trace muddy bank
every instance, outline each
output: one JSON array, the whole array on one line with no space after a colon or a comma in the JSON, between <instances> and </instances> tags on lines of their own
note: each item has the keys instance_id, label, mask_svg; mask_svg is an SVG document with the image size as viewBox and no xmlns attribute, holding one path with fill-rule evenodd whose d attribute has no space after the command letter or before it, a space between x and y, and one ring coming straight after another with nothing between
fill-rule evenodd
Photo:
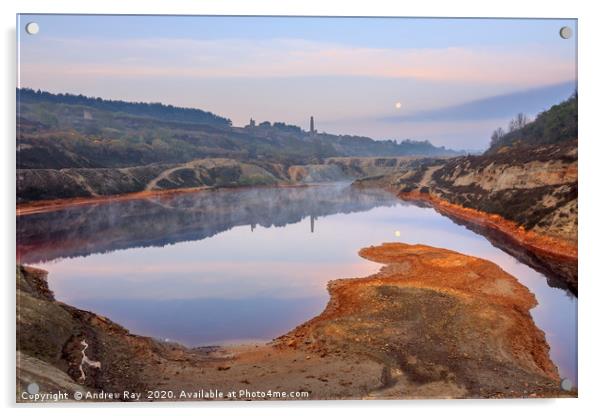
<instances>
[{"instance_id":1,"label":"muddy bank","mask_svg":"<svg viewBox=\"0 0 602 416\"><path fill-rule=\"evenodd\" d=\"M398 168L416 159L415 157L392 157L388 158L358 157L356 158L339 158L325 159L322 164L288 165L257 160L248 162L225 158L214 158L196 159L182 164L154 164L117 168L17 169L17 210L21 213L35 212L36 207L51 206L74 203L86 203L85 201L101 201L114 198L138 198L159 193L179 191L185 192L196 189L210 189L240 187L282 186L312 183L347 181L379 174L392 173Z\"/></svg>"},{"instance_id":2,"label":"muddy bank","mask_svg":"<svg viewBox=\"0 0 602 416\"><path fill-rule=\"evenodd\" d=\"M491 262L447 250L418 245L389 243L376 247L360 250L361 257L387 265L379 273L362 279L342 279L329 283L331 300L323 313L280 339L280 344L325 353L340 351L374 360L383 366L384 386L370 394L379 397L517 397L557 394L558 372L548 355L549 349L543 333L534 324L528 311L536 305L535 297L513 277Z\"/></svg>"},{"instance_id":3,"label":"muddy bank","mask_svg":"<svg viewBox=\"0 0 602 416\"><path fill-rule=\"evenodd\" d=\"M35 214L63 209L69 207L94 204L105 202L134 200L157 196L161 196L215 189L278 187L297 187L320 183L349 182L353 180L378 174L392 173L397 169L417 159L416 157L398 157L384 158L359 157L355 158L328 158L321 164L294 165L287 168L283 165L265 163L258 165L227 159L201 159L178 165L162 165L158 164L118 169L101 168L95 169L21 169L17 171L17 216Z\"/></svg>"},{"instance_id":4,"label":"muddy bank","mask_svg":"<svg viewBox=\"0 0 602 416\"><path fill-rule=\"evenodd\" d=\"M45 271L23 267L17 268L17 350L17 400L30 382L37 382L44 392L87 390L94 392L138 392L143 394L140 400L176 399L199 400L198 391L261 392L253 397L238 397L230 399L317 399L483 397L556 397L576 394L559 391L559 374L551 360L543 332L536 327L529 313L536 303L534 296L513 277L491 262L449 251L425 246L394 243L363 249L359 255L385 265L379 273L368 277L336 280L329 283L331 299L323 313L267 345L191 348L134 335L106 318L55 301L47 285ZM172 397L145 397L149 390L171 391ZM87 344L85 356L99 367L82 362L83 341ZM267 391L278 392L266 398Z\"/></svg>"}]
</instances>

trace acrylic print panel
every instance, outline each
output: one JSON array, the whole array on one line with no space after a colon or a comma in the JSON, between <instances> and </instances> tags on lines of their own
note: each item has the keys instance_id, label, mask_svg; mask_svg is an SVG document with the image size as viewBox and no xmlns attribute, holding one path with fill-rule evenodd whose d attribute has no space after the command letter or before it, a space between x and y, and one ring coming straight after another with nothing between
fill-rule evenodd
<instances>
[{"instance_id":1,"label":"acrylic print panel","mask_svg":"<svg viewBox=\"0 0 602 416\"><path fill-rule=\"evenodd\" d=\"M496 398L571 397L577 396L577 137L576 20L287 17L52 15L18 16L17 163L17 402L79 401L84 402L141 401Z\"/></svg>"}]
</instances>

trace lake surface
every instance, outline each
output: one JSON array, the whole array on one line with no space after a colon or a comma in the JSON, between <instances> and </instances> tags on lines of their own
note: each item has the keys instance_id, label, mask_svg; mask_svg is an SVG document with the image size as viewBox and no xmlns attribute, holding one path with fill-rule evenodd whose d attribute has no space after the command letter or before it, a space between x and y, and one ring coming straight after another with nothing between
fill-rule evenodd
<instances>
[{"instance_id":1,"label":"lake surface","mask_svg":"<svg viewBox=\"0 0 602 416\"><path fill-rule=\"evenodd\" d=\"M562 376L577 382L577 300L569 291L549 286L544 276L493 245L486 239L430 209L408 204L381 190L357 190L344 183L319 186L208 191L86 205L17 218L17 240L18 262L49 270L49 284L59 301L106 316L135 333L178 342L191 346L266 341L283 334L321 312L328 301L327 281L339 278L362 277L377 272L381 265L360 258L357 253L363 247L394 241L423 244L445 248L491 260L516 277L536 295L539 305L531 311L536 324L546 333L552 356Z\"/></svg>"}]
</instances>

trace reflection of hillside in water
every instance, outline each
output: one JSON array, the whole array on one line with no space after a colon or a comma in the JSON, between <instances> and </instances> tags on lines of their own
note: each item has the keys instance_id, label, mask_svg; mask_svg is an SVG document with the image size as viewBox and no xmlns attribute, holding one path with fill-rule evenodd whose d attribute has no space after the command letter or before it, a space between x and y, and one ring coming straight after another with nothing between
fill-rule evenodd
<instances>
[{"instance_id":1,"label":"reflection of hillside in water","mask_svg":"<svg viewBox=\"0 0 602 416\"><path fill-rule=\"evenodd\" d=\"M538 255L522 246L498 230L482 226L448 215L441 213L452 220L455 223L461 225L474 232L483 236L494 246L504 251L522 263L527 265L542 274L546 279L549 286L563 290L570 296L577 295L578 289L576 283L578 271L578 266L576 262L564 262L549 256Z\"/></svg>"},{"instance_id":2,"label":"reflection of hillside in water","mask_svg":"<svg viewBox=\"0 0 602 416\"><path fill-rule=\"evenodd\" d=\"M308 233L316 231L316 219L322 216L365 211L378 206L390 206L400 203L393 195L378 189L359 190L344 184L282 188L262 188L231 190L221 190L153 197L145 199L109 202L67 208L63 210L17 217L17 250L20 262L28 264L47 261L65 257L74 257L135 247L162 246L179 242L201 240L237 226L285 226L309 217Z\"/></svg>"}]
</instances>

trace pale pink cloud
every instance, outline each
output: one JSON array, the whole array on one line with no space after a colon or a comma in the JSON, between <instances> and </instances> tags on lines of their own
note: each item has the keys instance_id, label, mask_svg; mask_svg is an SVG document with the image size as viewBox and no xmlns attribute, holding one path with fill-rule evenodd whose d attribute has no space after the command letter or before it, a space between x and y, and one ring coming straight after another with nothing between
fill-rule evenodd
<instances>
[{"instance_id":1,"label":"pale pink cloud","mask_svg":"<svg viewBox=\"0 0 602 416\"><path fill-rule=\"evenodd\" d=\"M420 80L466 82L501 83L525 86L552 84L574 79L575 64L552 53L525 45L512 50L491 48L485 49L454 48L396 49L357 47L337 44L289 39L278 39L263 41L235 40L199 40L157 39L153 40L129 40L117 43L106 41L55 40L56 44L73 52L67 57L33 62L25 55L22 60L22 79L26 82L29 78L57 76L78 77L117 77L121 78L142 77L154 78L169 77L198 78L250 77L353 76L392 78L411 78ZM88 49L93 45L95 57L87 60Z\"/></svg>"}]
</instances>

